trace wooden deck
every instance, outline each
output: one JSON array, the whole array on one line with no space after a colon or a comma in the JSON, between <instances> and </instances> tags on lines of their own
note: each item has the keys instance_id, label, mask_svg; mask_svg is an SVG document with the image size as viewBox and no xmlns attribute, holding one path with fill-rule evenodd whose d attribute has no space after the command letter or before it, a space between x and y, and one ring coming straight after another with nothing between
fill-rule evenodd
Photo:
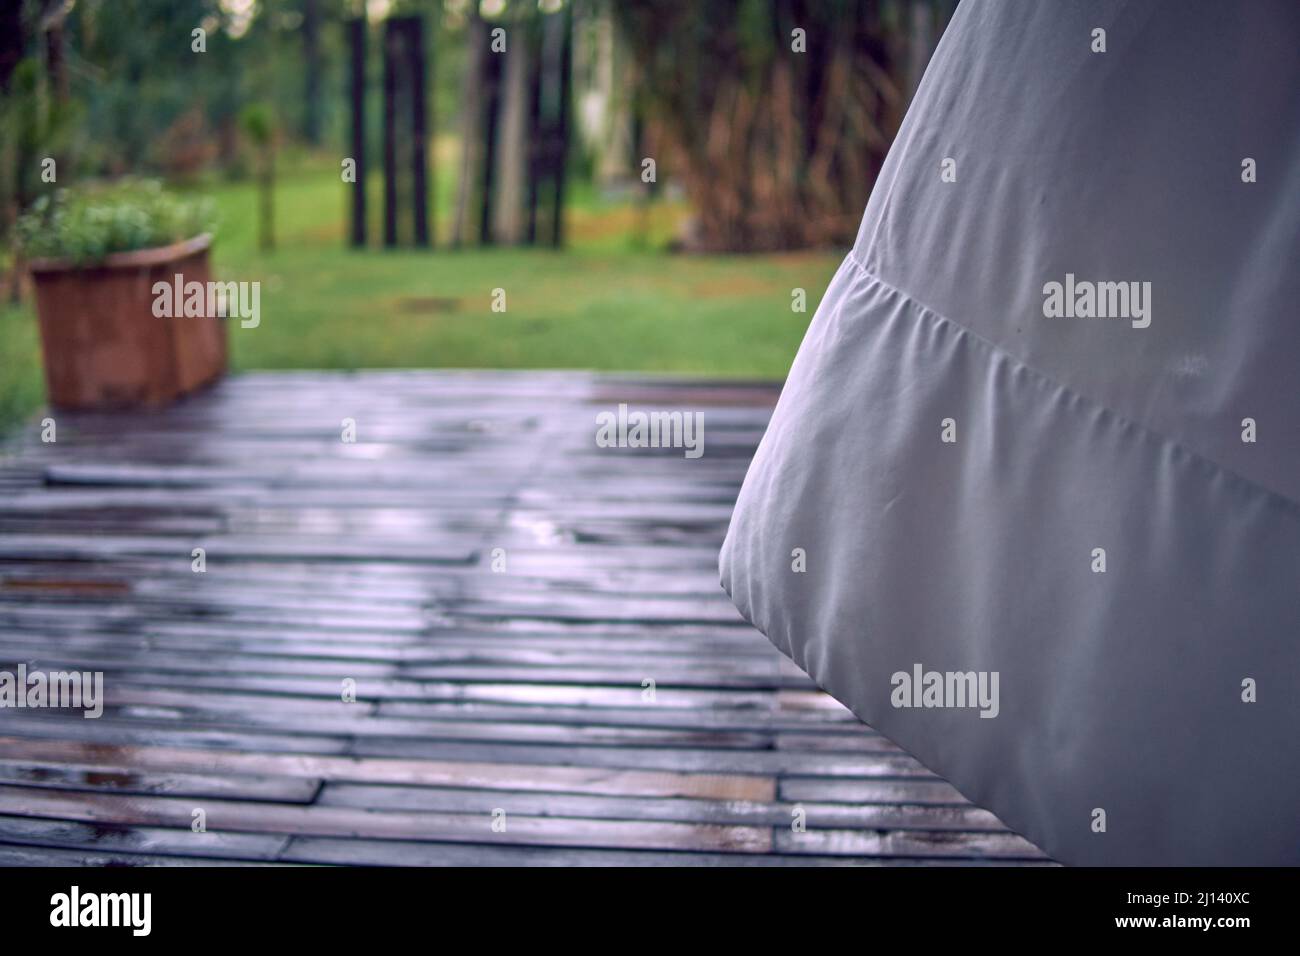
<instances>
[{"instance_id":1,"label":"wooden deck","mask_svg":"<svg viewBox=\"0 0 1300 956\"><path fill-rule=\"evenodd\" d=\"M102 670L107 704L100 720L66 710L0 709L0 864L311 863L432 864L647 864L1047 862L1041 853L830 700L741 619L717 584L716 558L735 494L777 394L774 387L556 373L255 373L161 413L104 416L57 413L57 442L42 443L35 423L0 451L0 670ZM705 455L595 447L596 414L623 401L634 408L703 411ZM206 549L206 572L192 572L192 549ZM356 443L340 440L344 418L356 420ZM806 811L807 832L791 828L795 808ZM206 833L191 831L194 810L206 813ZM342 701L347 678L356 681L357 702ZM494 549L504 549L505 572L493 571Z\"/></svg>"}]
</instances>

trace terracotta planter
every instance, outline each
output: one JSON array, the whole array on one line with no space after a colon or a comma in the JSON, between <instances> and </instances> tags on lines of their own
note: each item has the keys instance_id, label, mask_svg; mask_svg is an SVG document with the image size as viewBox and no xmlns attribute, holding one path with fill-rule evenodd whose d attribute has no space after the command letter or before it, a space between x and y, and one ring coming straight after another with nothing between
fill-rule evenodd
<instances>
[{"instance_id":1,"label":"terracotta planter","mask_svg":"<svg viewBox=\"0 0 1300 956\"><path fill-rule=\"evenodd\" d=\"M61 408L114 408L164 404L220 378L226 368L227 354L225 319L212 316L157 317L154 313L154 286L158 281L174 285L177 273L187 282L207 283L211 279L208 252L212 238L207 234L169 246L114 254L83 268L62 260L34 260L29 263L35 286L49 401Z\"/></svg>"}]
</instances>

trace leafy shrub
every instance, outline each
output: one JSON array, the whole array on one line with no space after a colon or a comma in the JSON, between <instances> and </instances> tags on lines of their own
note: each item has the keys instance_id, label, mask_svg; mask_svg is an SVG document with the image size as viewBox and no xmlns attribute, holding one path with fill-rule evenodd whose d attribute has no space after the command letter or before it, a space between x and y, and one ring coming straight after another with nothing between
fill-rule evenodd
<instances>
[{"instance_id":1,"label":"leafy shrub","mask_svg":"<svg viewBox=\"0 0 1300 956\"><path fill-rule=\"evenodd\" d=\"M42 196L18 222L18 234L27 258L65 258L79 264L93 263L112 253L164 246L214 230L215 216L211 200L183 198L167 192L155 181L130 181L107 187L85 187L57 190L52 197Z\"/></svg>"}]
</instances>

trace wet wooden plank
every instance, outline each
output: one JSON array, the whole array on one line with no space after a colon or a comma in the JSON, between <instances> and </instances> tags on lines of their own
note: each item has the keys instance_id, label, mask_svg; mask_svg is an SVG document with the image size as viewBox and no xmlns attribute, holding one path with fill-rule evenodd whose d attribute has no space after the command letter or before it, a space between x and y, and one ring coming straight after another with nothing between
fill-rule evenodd
<instances>
[{"instance_id":1,"label":"wet wooden plank","mask_svg":"<svg viewBox=\"0 0 1300 956\"><path fill-rule=\"evenodd\" d=\"M100 764L69 764L29 759L0 759L0 785L6 785L147 795L217 796L227 798L306 804L316 799L321 781L301 778L224 774L220 775L170 772L148 772Z\"/></svg>"},{"instance_id":2,"label":"wet wooden plank","mask_svg":"<svg viewBox=\"0 0 1300 956\"><path fill-rule=\"evenodd\" d=\"M90 850L74 850L41 846L0 845L0 867L167 867L207 866L234 867L264 866L272 864L248 861L207 858L177 857L121 852L102 852Z\"/></svg>"},{"instance_id":3,"label":"wet wooden plank","mask_svg":"<svg viewBox=\"0 0 1300 956\"><path fill-rule=\"evenodd\" d=\"M614 748L574 746L564 748L564 760L573 764L594 767L641 769L680 769L686 771L836 777L868 777L933 776L910 755L829 754L684 748L663 749L628 745ZM489 759L525 764L549 764L558 756L553 749L525 744L470 744L390 738L365 738L357 740L353 752L368 756L413 757L448 760L466 759L474 753Z\"/></svg>"},{"instance_id":4,"label":"wet wooden plank","mask_svg":"<svg viewBox=\"0 0 1300 956\"><path fill-rule=\"evenodd\" d=\"M32 801L20 807L23 812L16 815L0 812L0 846L46 847L90 851L109 854L130 853L171 855L207 859L261 861L272 862L280 859L289 839L288 835L210 831L198 834L192 830L188 818L176 828L118 825L105 821L91 822L72 816L53 818L35 816L31 810L54 810L62 804Z\"/></svg>"},{"instance_id":5,"label":"wet wooden plank","mask_svg":"<svg viewBox=\"0 0 1300 956\"><path fill-rule=\"evenodd\" d=\"M785 777L779 782L779 799L799 803L806 801L826 801L859 804L898 805L903 804L969 806L968 802L958 791L945 781L937 777L913 779L830 779L823 777Z\"/></svg>"},{"instance_id":6,"label":"wet wooden plank","mask_svg":"<svg viewBox=\"0 0 1300 956\"><path fill-rule=\"evenodd\" d=\"M41 660L44 666L79 664L93 670L134 669L202 674L227 673L254 676L282 674L365 679L404 681L414 684L429 681L460 683L542 683L550 685L624 685L642 689L644 681L651 680L660 688L728 689L812 687L807 677L792 675L769 659L720 661L711 668L704 662L661 663L648 658L619 662L614 666L538 663L500 663L489 661L428 663L402 656L323 654L324 649L301 654L275 653L272 647L258 654L228 649L214 661L211 649L186 647L168 648L154 642L136 645L104 638L70 637L54 641L30 639L11 634L0 637L0 661Z\"/></svg>"},{"instance_id":7,"label":"wet wooden plank","mask_svg":"<svg viewBox=\"0 0 1300 956\"><path fill-rule=\"evenodd\" d=\"M622 867L756 867L823 866L966 866L1005 865L1009 862L1027 866L1052 865L1046 861L948 857L866 857L771 854L730 854L635 851L585 850L411 842L294 838L281 859L310 864L417 866L509 866L552 867L595 866Z\"/></svg>"},{"instance_id":8,"label":"wet wooden plank","mask_svg":"<svg viewBox=\"0 0 1300 956\"><path fill-rule=\"evenodd\" d=\"M1003 824L987 811L967 805L955 806L904 804L845 804L770 802L676 798L648 801L637 798L546 793L512 793L505 797L498 791L463 789L364 785L334 782L325 785L318 802L323 805L368 808L457 812L489 812L498 806L523 814L608 819L680 821L790 828L798 809L808 827L819 829L923 830L1005 832Z\"/></svg>"},{"instance_id":9,"label":"wet wooden plank","mask_svg":"<svg viewBox=\"0 0 1300 956\"><path fill-rule=\"evenodd\" d=\"M130 726L147 735L147 728L178 729L185 732L211 730L241 733L274 732L280 735L403 739L460 744L544 745L622 748L634 746L661 748L673 747L722 748L744 751L767 746L770 740L762 733L627 727L566 725L554 726L539 723L416 720L373 716L364 705L338 705L334 712L326 715L284 710L268 713L253 708L222 710L172 705L163 706L117 705L111 702L106 711L117 731ZM78 725L67 726L68 721L81 719L79 714L62 718L44 717L16 718L9 726L57 737L77 737L84 734ZM85 737L99 738L104 732L93 728L84 730ZM49 726L32 727L35 720L43 720Z\"/></svg>"},{"instance_id":10,"label":"wet wooden plank","mask_svg":"<svg viewBox=\"0 0 1300 956\"><path fill-rule=\"evenodd\" d=\"M346 736L290 734L254 729L230 730L208 727L169 726L159 722L134 722L109 719L87 720L78 715L59 715L46 712L34 717L28 712L12 711L6 717L2 728L9 733L22 735L49 748L54 742L65 741L103 747L120 747L143 744L157 744L168 746L212 748L216 752L245 750L285 753L339 754L352 749ZM8 756L8 752L0 747L0 757Z\"/></svg>"},{"instance_id":11,"label":"wet wooden plank","mask_svg":"<svg viewBox=\"0 0 1300 956\"><path fill-rule=\"evenodd\" d=\"M804 832L775 830L776 851L785 853L836 854L860 856L955 857L1006 860L1046 860L1045 855L1032 844L1015 834L1007 832L981 833L949 831L892 831L883 833L867 830L824 829L810 828Z\"/></svg>"},{"instance_id":12,"label":"wet wooden plank","mask_svg":"<svg viewBox=\"0 0 1300 956\"><path fill-rule=\"evenodd\" d=\"M228 557L243 560L287 560L395 562L411 564L466 564L476 560L476 552L469 547L449 542L419 542L409 539L355 542L321 536L315 540L203 534L190 539L161 536L87 536L69 534L29 535L12 534L0 537L0 558L7 560L39 561L56 560L92 561L139 555L187 557L193 548L203 547L214 561Z\"/></svg>"},{"instance_id":13,"label":"wet wooden plank","mask_svg":"<svg viewBox=\"0 0 1300 956\"><path fill-rule=\"evenodd\" d=\"M578 793L771 801L775 795L775 779L763 776L707 773L623 771L556 765L541 766L486 762L461 762L328 756L312 754L232 751L141 745L102 745L97 743L0 737L0 755L8 759L38 759L69 763L94 762L113 767L207 773L235 773L253 775L275 775L359 782L532 791L539 790Z\"/></svg>"},{"instance_id":14,"label":"wet wooden plank","mask_svg":"<svg viewBox=\"0 0 1300 956\"><path fill-rule=\"evenodd\" d=\"M769 852L773 846L770 827L540 817L495 810L484 813L460 813L388 811L330 806L295 806L200 799L44 791L38 804L31 800L32 790L0 785L0 814L47 817L91 823L146 827L188 827L197 808L206 814L207 835L230 833L279 834L558 846L755 853Z\"/></svg>"},{"instance_id":15,"label":"wet wooden plank","mask_svg":"<svg viewBox=\"0 0 1300 956\"><path fill-rule=\"evenodd\" d=\"M507 684L490 682L399 681L370 677L358 685L358 698L366 701L401 700L413 702L472 701L508 704L533 704L546 703L573 706L596 706L692 709L715 707L760 714L774 709L772 693L748 690L660 688L652 705L644 700L639 680L620 687L516 682ZM341 686L340 678L287 673L271 675L244 674L233 670L212 675L195 670L154 671L145 669L104 667L108 683L242 691L268 694L338 698ZM57 663L57 658L44 655L45 661Z\"/></svg>"}]
</instances>

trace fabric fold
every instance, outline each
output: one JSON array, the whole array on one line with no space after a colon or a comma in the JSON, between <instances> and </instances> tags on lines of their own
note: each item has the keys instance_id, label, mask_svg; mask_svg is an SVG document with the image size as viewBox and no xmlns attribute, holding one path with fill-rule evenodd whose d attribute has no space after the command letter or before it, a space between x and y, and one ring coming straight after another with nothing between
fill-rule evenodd
<instances>
[{"instance_id":1,"label":"fabric fold","mask_svg":"<svg viewBox=\"0 0 1300 956\"><path fill-rule=\"evenodd\" d=\"M1097 864L1283 864L1300 862L1300 715L1296 555L1300 555L1300 508L1058 384L868 274L850 256L837 273L815 317L743 488L721 556L721 581L743 614L838 700L1016 830L1062 861ZM998 674L997 716L985 717L978 706L898 707L894 675L917 668L947 674ZM955 422L955 441L943 441L944 421ZM1106 552L1104 571L1096 569L1096 548Z\"/></svg>"}]
</instances>

